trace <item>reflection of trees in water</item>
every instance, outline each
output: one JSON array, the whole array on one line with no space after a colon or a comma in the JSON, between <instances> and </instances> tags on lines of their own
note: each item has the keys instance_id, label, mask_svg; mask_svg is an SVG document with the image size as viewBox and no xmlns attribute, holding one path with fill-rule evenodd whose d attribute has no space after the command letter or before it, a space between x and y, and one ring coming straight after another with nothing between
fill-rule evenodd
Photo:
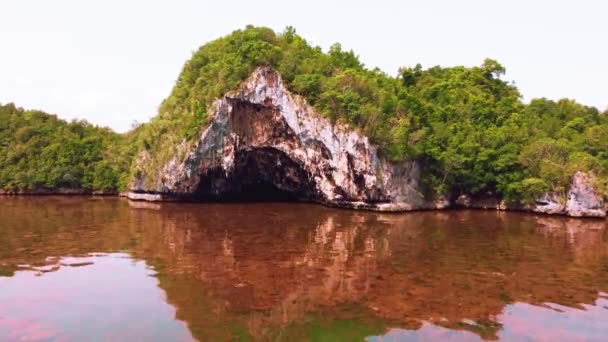
<instances>
[{"instance_id":1,"label":"reflection of trees in water","mask_svg":"<svg viewBox=\"0 0 608 342\"><path fill-rule=\"evenodd\" d=\"M101 198L93 199L49 196L37 197L0 197L0 276L3 268L12 270L7 275L19 269L33 269L44 273L49 270L56 271L62 266L57 263L58 257L67 256L82 256L88 253L121 251L130 248L133 244L138 227L124 224L129 218L129 208L118 200ZM19 264L25 267L16 267Z\"/></svg>"},{"instance_id":2,"label":"reflection of trees in water","mask_svg":"<svg viewBox=\"0 0 608 342\"><path fill-rule=\"evenodd\" d=\"M395 215L329 209L318 206L290 204L228 205L155 204L130 208L125 201L105 200L99 201L30 199L0 203L4 226L0 233L0 275L10 276L19 262L39 266L50 265L47 257L128 250L158 269L158 279L169 300L177 309L178 318L188 322L193 334L204 340L220 340L250 335L259 339L271 338L294 339L303 338L322 322L354 319L358 326L375 323L374 317L387 321L390 326L417 328L423 320L452 328L472 330L485 337L492 337L501 326L489 321L500 315L505 305L516 301L534 303L552 302L570 306L594 303L599 291L608 290L608 240L605 221L569 219L500 212L466 211L427 212ZM477 326L462 321L467 319L479 322Z\"/></svg>"},{"instance_id":3,"label":"reflection of trees in water","mask_svg":"<svg viewBox=\"0 0 608 342\"><path fill-rule=\"evenodd\" d=\"M548 238L556 240L556 243L567 244L572 252L575 259L581 262L588 259L592 260L596 258L598 252L608 255L608 233L606 221L594 219L577 219L567 218L541 217L537 219L538 231Z\"/></svg>"},{"instance_id":4,"label":"reflection of trees in water","mask_svg":"<svg viewBox=\"0 0 608 342\"><path fill-rule=\"evenodd\" d=\"M231 215L231 209L218 207L205 208L205 213L162 211L156 213L162 222L158 227L166 238L165 243L173 252L164 255L170 275L188 272L203 286L197 289L204 300L214 307L219 330L232 322L258 338L284 334L296 324L306 321L311 313L320 312L331 317L348 317L349 311L341 309L354 305L396 324L411 325L412 319L427 320L443 326L473 330L485 337L492 337L501 326L490 321L500 314L506 304L516 301L531 303L553 302L572 306L582 303L594 303L598 293L608 285L606 264L608 252L601 221L584 221L490 212L455 212L391 215L330 210L325 208L303 206L302 210L291 210L289 206L269 209L259 207L241 208L232 214L234 218L224 222L221 218ZM175 306L188 305L190 294L167 291L170 301L181 295L187 296ZM187 317L183 317L191 326L199 323ZM476 326L465 323L467 319L481 323Z\"/></svg>"}]
</instances>

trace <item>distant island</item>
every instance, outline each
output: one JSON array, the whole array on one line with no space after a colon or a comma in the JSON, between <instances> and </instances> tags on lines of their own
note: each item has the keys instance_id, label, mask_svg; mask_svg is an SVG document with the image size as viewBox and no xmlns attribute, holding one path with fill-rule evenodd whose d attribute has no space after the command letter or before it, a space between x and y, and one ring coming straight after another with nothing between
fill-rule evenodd
<instances>
[{"instance_id":1,"label":"distant island","mask_svg":"<svg viewBox=\"0 0 608 342\"><path fill-rule=\"evenodd\" d=\"M396 211L444 208L454 206L522 210L574 216L605 216L608 193L608 113L565 98L556 102L543 98L524 103L517 87L501 79L506 68L490 58L477 67L402 67L395 78L378 69L367 69L353 51L344 51L338 43L326 51L311 45L290 27L279 33L267 28L251 26L201 46L186 63L169 97L163 101L156 117L123 135L82 121L67 122L40 111L24 110L12 104L0 105L0 194L86 193L110 194L127 193L132 200L222 200L269 195L344 207Z\"/></svg>"}]
</instances>

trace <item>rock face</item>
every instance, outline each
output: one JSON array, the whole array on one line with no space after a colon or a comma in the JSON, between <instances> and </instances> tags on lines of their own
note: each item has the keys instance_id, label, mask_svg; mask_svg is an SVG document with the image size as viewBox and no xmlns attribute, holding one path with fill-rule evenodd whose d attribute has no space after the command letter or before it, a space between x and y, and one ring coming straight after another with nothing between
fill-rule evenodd
<instances>
[{"instance_id":1,"label":"rock face","mask_svg":"<svg viewBox=\"0 0 608 342\"><path fill-rule=\"evenodd\" d=\"M422 209L441 209L449 207L451 203L443 196L427 195L421 183L421 167L416 161L390 162L381 157L376 146L370 144L368 138L346 126L334 124L318 114L300 97L292 94L287 90L277 72L270 68L262 67L257 69L238 91L232 92L213 104L208 115L210 123L194 144L189 145L184 141L175 148L175 156L160 169L146 172L149 168L140 168L127 195L128 199L145 201L196 200L289 199L315 202L334 206L389 211L404 211ZM460 207L505 210L520 210L559 215L605 217L606 211L602 197L594 193L590 177L582 173L576 173L566 199L554 194L545 194L533 205L508 204L496 197L476 198L464 195L455 199L454 204ZM145 152L140 155L138 165L144 165L151 157Z\"/></svg>"},{"instance_id":2,"label":"rock face","mask_svg":"<svg viewBox=\"0 0 608 342\"><path fill-rule=\"evenodd\" d=\"M534 204L529 205L525 205L514 203L508 203L494 196L476 198L466 195L461 195L456 199L455 204L458 207L482 209L530 211L538 213L554 215L565 215L573 217L607 217L607 209L602 197L594 189L592 185L592 177L582 172L577 172L572 179L572 183L565 197L554 193L547 193L538 198Z\"/></svg>"},{"instance_id":3,"label":"rock face","mask_svg":"<svg viewBox=\"0 0 608 342\"><path fill-rule=\"evenodd\" d=\"M592 185L592 177L582 172L577 172L573 177L570 187L565 197L550 193L544 195L536 201L536 204L525 208L526 209L535 212L547 214L567 215L573 217L606 217L606 210L602 196L595 191Z\"/></svg>"},{"instance_id":4,"label":"rock face","mask_svg":"<svg viewBox=\"0 0 608 342\"><path fill-rule=\"evenodd\" d=\"M596 193L591 183L592 179L584 173L579 172L574 175L572 184L569 191L566 206L566 211L569 216L578 217L606 217L606 208L602 196Z\"/></svg>"},{"instance_id":5,"label":"rock face","mask_svg":"<svg viewBox=\"0 0 608 342\"><path fill-rule=\"evenodd\" d=\"M176 148L176 157L170 161L155 176L140 172L132 184L132 191L127 197L136 200L156 200L188 199L207 200L285 198L317 202L334 206L392 211L439 208L447 207L447 201L425 199L420 181L420 166L414 161L392 163L380 157L377 148L371 144L366 137L347 127L333 124L313 111L302 98L289 93L278 74L273 69L263 67L257 69L238 91L230 93L214 103L209 114L210 124L193 145L187 146L185 142ZM140 155L140 162L145 163L148 156ZM182 160L177 159L180 154L184 156Z\"/></svg>"}]
</instances>

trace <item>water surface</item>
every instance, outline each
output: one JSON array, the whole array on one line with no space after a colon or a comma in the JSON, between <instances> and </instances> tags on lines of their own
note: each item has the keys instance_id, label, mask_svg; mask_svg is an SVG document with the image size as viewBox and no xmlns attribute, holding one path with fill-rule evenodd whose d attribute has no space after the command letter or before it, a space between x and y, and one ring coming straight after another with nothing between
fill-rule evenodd
<instances>
[{"instance_id":1,"label":"water surface","mask_svg":"<svg viewBox=\"0 0 608 342\"><path fill-rule=\"evenodd\" d=\"M293 341L305 340L326 341L478 340L485 339L520 340L604 340L608 334L608 236L606 222L488 211L455 211L388 214L339 210L304 204L154 204L79 197L0 198L0 340L47 340L70 341L93 340L225 341L232 340Z\"/></svg>"}]
</instances>

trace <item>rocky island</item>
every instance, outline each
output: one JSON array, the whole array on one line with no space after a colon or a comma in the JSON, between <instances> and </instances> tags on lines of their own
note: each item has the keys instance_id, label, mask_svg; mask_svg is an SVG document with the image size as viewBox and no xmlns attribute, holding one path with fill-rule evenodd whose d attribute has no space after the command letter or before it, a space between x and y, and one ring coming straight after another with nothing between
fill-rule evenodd
<instances>
[{"instance_id":1,"label":"rocky island","mask_svg":"<svg viewBox=\"0 0 608 342\"><path fill-rule=\"evenodd\" d=\"M111 194L121 192L131 200L170 201L291 200L314 202L330 206L394 212L455 207L527 211L577 217L605 217L608 192L608 113L568 100L535 99L525 104L515 85L502 79L506 68L489 58L479 67L403 67L396 77L364 66L352 51L344 51L338 43L325 52L297 35L292 27L279 34L269 29L250 26L202 46L185 65L169 97L163 101L155 118L123 135L79 121L68 123L44 112L23 110L11 104L0 106L0 194L90 193Z\"/></svg>"},{"instance_id":2,"label":"rocky island","mask_svg":"<svg viewBox=\"0 0 608 342\"><path fill-rule=\"evenodd\" d=\"M315 202L332 206L383 211L405 211L427 209L444 209L453 206L469 208L526 210L541 213L574 216L606 217L603 198L597 194L588 175L579 171L574 175L565 203L554 193L545 193L532 204L509 203L499 198L475 198L462 194L452 201L449 194L428 194L421 180L421 166L414 160L392 162L381 156L377 147L370 143L369 139L346 125L334 124L319 114L300 97L289 92L278 73L270 67L260 67L235 91L214 102L209 117L211 122L194 144L188 145L185 140L175 148L179 152L161 168L146 172L145 164L151 157L146 151L141 153L136 163L138 167L130 192L125 196L132 200L160 201L173 200L221 200L251 196L282 194L287 198Z\"/></svg>"}]
</instances>

